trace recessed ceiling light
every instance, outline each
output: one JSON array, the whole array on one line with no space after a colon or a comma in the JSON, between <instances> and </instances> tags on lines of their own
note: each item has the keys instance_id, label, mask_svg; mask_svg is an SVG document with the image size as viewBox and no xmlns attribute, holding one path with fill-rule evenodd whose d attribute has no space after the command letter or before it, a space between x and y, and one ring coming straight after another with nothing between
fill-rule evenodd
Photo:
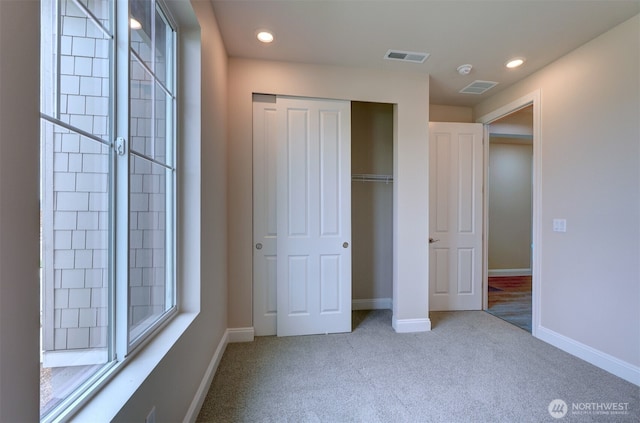
<instances>
[{"instance_id":1,"label":"recessed ceiling light","mask_svg":"<svg viewBox=\"0 0 640 423\"><path fill-rule=\"evenodd\" d=\"M142 28L142 26L140 22L134 18L130 18L130 28L134 30L138 30Z\"/></svg>"},{"instance_id":2,"label":"recessed ceiling light","mask_svg":"<svg viewBox=\"0 0 640 423\"><path fill-rule=\"evenodd\" d=\"M520 58L516 58L507 62L505 65L508 68L516 68L520 66L524 63L524 59Z\"/></svg>"},{"instance_id":3,"label":"recessed ceiling light","mask_svg":"<svg viewBox=\"0 0 640 423\"><path fill-rule=\"evenodd\" d=\"M274 37L272 33L267 31L261 31L257 33L257 39L262 42L265 43L270 43L274 41Z\"/></svg>"}]
</instances>

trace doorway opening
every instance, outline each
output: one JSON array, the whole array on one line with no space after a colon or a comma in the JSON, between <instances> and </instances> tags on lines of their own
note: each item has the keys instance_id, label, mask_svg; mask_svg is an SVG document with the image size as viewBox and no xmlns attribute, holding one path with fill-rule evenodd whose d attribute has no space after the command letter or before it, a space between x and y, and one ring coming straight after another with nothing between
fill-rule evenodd
<instances>
[{"instance_id":1,"label":"doorway opening","mask_svg":"<svg viewBox=\"0 0 640 423\"><path fill-rule=\"evenodd\" d=\"M352 219L352 308L354 312L353 325L355 330L364 310L392 309L393 277L393 169L394 104L351 101L351 163L352 181L351 185L352 199L351 207Z\"/></svg>"},{"instance_id":2,"label":"doorway opening","mask_svg":"<svg viewBox=\"0 0 640 423\"><path fill-rule=\"evenodd\" d=\"M484 204L483 275L483 309L535 335L540 323L539 301L540 213L540 91L534 91L481 117L477 121L484 124L485 152L485 188L487 193Z\"/></svg>"},{"instance_id":3,"label":"doorway opening","mask_svg":"<svg viewBox=\"0 0 640 423\"><path fill-rule=\"evenodd\" d=\"M531 297L532 191L533 141L533 107L530 105L493 122L489 126L488 178L486 187L488 208L487 228L488 300L486 311L531 333Z\"/></svg>"},{"instance_id":4,"label":"doorway opening","mask_svg":"<svg viewBox=\"0 0 640 423\"><path fill-rule=\"evenodd\" d=\"M358 102L253 94L253 230L254 246L253 269L253 315L255 336L277 335L282 336L347 332L353 328L352 310L392 309L393 284L393 173L395 108L393 104Z\"/></svg>"}]
</instances>

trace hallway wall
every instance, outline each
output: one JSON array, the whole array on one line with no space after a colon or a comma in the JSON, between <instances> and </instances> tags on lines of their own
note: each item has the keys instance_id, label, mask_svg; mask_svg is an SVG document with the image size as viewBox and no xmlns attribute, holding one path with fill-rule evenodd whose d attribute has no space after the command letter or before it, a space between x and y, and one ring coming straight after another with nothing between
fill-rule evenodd
<instances>
[{"instance_id":1,"label":"hallway wall","mask_svg":"<svg viewBox=\"0 0 640 423\"><path fill-rule=\"evenodd\" d=\"M233 328L252 327L252 270L248 263L252 263L252 93L260 93L387 103L394 104L394 198L393 293L394 325L399 330L406 330L408 324L420 330L428 330L430 323L428 319L428 264L424 259L429 251L424 241L428 236L428 193L424 187L428 176L428 133L426 124L429 114L429 78L426 74L395 72L232 58L229 62L229 191L229 326Z\"/></svg>"},{"instance_id":2,"label":"hallway wall","mask_svg":"<svg viewBox=\"0 0 640 423\"><path fill-rule=\"evenodd\" d=\"M583 356L640 384L640 197L640 127L638 123L640 106L640 15L637 15L511 87L484 101L474 109L475 116L482 116L539 89L541 94L541 132L539 136L541 156L541 245L535 246L541 258L539 297L540 305L540 336L561 347ZM567 232L552 231L553 218L567 219Z\"/></svg>"},{"instance_id":3,"label":"hallway wall","mask_svg":"<svg viewBox=\"0 0 640 423\"><path fill-rule=\"evenodd\" d=\"M489 149L488 214L488 262L489 276L502 274L498 271L510 270L512 275L514 271L524 274L522 270L531 271L532 196L532 168L533 150L531 144L515 143L513 139L492 137Z\"/></svg>"}]
</instances>

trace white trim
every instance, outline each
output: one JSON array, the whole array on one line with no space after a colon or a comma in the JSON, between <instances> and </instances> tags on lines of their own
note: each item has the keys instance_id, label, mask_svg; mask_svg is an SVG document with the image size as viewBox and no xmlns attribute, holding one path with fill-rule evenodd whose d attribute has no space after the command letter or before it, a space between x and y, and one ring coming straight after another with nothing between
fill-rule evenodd
<instances>
[{"instance_id":1,"label":"white trim","mask_svg":"<svg viewBox=\"0 0 640 423\"><path fill-rule=\"evenodd\" d=\"M206 370L199 386L183 421L183 423L194 423L201 409L223 355L229 342L229 329L227 329L222 337Z\"/></svg>"},{"instance_id":2,"label":"white trim","mask_svg":"<svg viewBox=\"0 0 640 423\"><path fill-rule=\"evenodd\" d=\"M425 332L431 330L431 322L429 318L411 319L398 319L394 316L392 319L392 326L394 330L398 333L402 333Z\"/></svg>"},{"instance_id":3,"label":"white trim","mask_svg":"<svg viewBox=\"0 0 640 423\"><path fill-rule=\"evenodd\" d=\"M47 368L52 367L80 366L89 365L104 364L108 362L108 352L106 348L95 348L93 349L69 350L47 351L43 351L42 355L43 363L43 367Z\"/></svg>"},{"instance_id":4,"label":"white trim","mask_svg":"<svg viewBox=\"0 0 640 423\"><path fill-rule=\"evenodd\" d=\"M488 276L531 276L532 272L530 268L526 269L525 267L521 269L488 269Z\"/></svg>"},{"instance_id":5,"label":"white trim","mask_svg":"<svg viewBox=\"0 0 640 423\"><path fill-rule=\"evenodd\" d=\"M229 343L251 342L254 340L255 332L253 327L246 327L244 328L231 328L227 329L226 334Z\"/></svg>"},{"instance_id":6,"label":"white trim","mask_svg":"<svg viewBox=\"0 0 640 423\"><path fill-rule=\"evenodd\" d=\"M487 114L482 116L476 120L477 123L488 124L505 116L520 110L540 100L540 90L536 90L509 103ZM535 129L534 131L534 138L535 136ZM535 128L535 121L534 126Z\"/></svg>"},{"instance_id":7,"label":"white trim","mask_svg":"<svg viewBox=\"0 0 640 423\"><path fill-rule=\"evenodd\" d=\"M640 386L640 367L633 365L608 354L581 343L542 326L538 326L536 333L538 338L564 351L590 363L627 381L636 385Z\"/></svg>"},{"instance_id":8,"label":"white trim","mask_svg":"<svg viewBox=\"0 0 640 423\"><path fill-rule=\"evenodd\" d=\"M489 124L483 124L483 202L482 211L483 215L482 220L483 227L482 228L482 306L483 310L488 310L488 278L489 274L488 267L488 255L489 249L488 245L489 223L489 203L488 199L489 195L489 153L490 141Z\"/></svg>"},{"instance_id":9,"label":"white trim","mask_svg":"<svg viewBox=\"0 0 640 423\"><path fill-rule=\"evenodd\" d=\"M169 352L178 340L195 320L197 313L180 313L168 323L166 327L151 338L147 344L135 353L135 358L129 356L125 361L116 362L114 367L108 372L94 385L94 389L87 389L81 396L75 400L59 415L50 419L59 422L71 420L72 415L74 421L95 421L95 416L99 415L105 421L111 421L130 399Z\"/></svg>"},{"instance_id":10,"label":"white trim","mask_svg":"<svg viewBox=\"0 0 640 423\"><path fill-rule=\"evenodd\" d=\"M487 125L496 120L531 105L533 109L533 162L532 217L532 259L531 263L532 279L532 336L537 337L537 328L541 326L540 282L542 277L541 272L541 252L542 246L541 235L542 198L541 194L542 170L541 160L542 154L542 135L541 126L542 106L541 102L542 98L541 90L537 89L475 120L485 125L485 139L488 134ZM484 206L484 224L483 229L484 241L483 251L484 269L488 269L488 205L485 200ZM488 308L488 271L483 276L483 305L484 309ZM485 186L487 186L488 176L488 142L485 142Z\"/></svg>"},{"instance_id":11,"label":"white trim","mask_svg":"<svg viewBox=\"0 0 640 423\"><path fill-rule=\"evenodd\" d=\"M392 298L375 298L371 299L352 299L352 310L381 310L392 309Z\"/></svg>"}]
</instances>

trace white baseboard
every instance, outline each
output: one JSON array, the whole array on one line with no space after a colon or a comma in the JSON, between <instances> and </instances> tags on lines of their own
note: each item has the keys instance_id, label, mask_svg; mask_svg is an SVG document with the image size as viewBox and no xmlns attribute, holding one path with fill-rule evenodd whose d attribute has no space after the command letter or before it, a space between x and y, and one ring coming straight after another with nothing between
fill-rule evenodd
<instances>
[{"instance_id":1,"label":"white baseboard","mask_svg":"<svg viewBox=\"0 0 640 423\"><path fill-rule=\"evenodd\" d=\"M392 309L392 298L375 298L373 299L356 299L352 300L352 310L371 310Z\"/></svg>"},{"instance_id":2,"label":"white baseboard","mask_svg":"<svg viewBox=\"0 0 640 423\"><path fill-rule=\"evenodd\" d=\"M182 423L193 423L195 422L209 390L214 377L223 354L226 348L229 343L246 342L250 342L254 340L254 327L247 327L245 328L235 328L227 329L219 343L213 356L208 366L185 417Z\"/></svg>"},{"instance_id":3,"label":"white baseboard","mask_svg":"<svg viewBox=\"0 0 640 423\"><path fill-rule=\"evenodd\" d=\"M394 330L398 333L402 333L423 332L431 330L431 322L429 318L411 319L396 319L395 316L392 319L392 326Z\"/></svg>"},{"instance_id":4,"label":"white baseboard","mask_svg":"<svg viewBox=\"0 0 640 423\"><path fill-rule=\"evenodd\" d=\"M631 364L560 334L544 327L538 326L536 332L536 337L562 350L594 365L634 384L640 386L640 367Z\"/></svg>"},{"instance_id":5,"label":"white baseboard","mask_svg":"<svg viewBox=\"0 0 640 423\"><path fill-rule=\"evenodd\" d=\"M228 343L251 342L254 340L255 332L253 327L247 327L243 328L235 328L227 329Z\"/></svg>"},{"instance_id":6,"label":"white baseboard","mask_svg":"<svg viewBox=\"0 0 640 423\"><path fill-rule=\"evenodd\" d=\"M221 359L228 343L229 335L229 329L227 329L222 337L206 370L199 386L183 421L183 423L195 423L198 415L201 409L214 377Z\"/></svg>"},{"instance_id":7,"label":"white baseboard","mask_svg":"<svg viewBox=\"0 0 640 423\"><path fill-rule=\"evenodd\" d=\"M492 277L493 276L531 276L532 272L530 268L525 268L521 269L488 269L488 276Z\"/></svg>"}]
</instances>

